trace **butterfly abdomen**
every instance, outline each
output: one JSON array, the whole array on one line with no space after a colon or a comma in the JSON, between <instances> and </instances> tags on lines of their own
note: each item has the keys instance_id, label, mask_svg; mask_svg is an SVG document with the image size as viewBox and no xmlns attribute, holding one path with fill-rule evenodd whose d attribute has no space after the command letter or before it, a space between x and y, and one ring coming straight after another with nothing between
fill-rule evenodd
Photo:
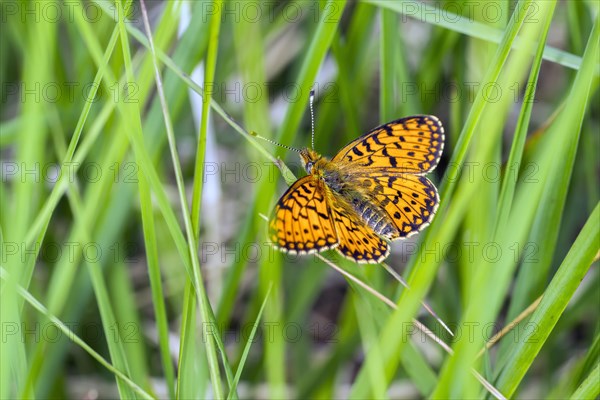
<instances>
[{"instance_id":1,"label":"butterfly abdomen","mask_svg":"<svg viewBox=\"0 0 600 400\"><path fill-rule=\"evenodd\" d=\"M352 195L352 207L365 223L370 227L379 235L386 238L391 238L398 235L398 231L388 216L387 213L380 208L374 205L371 201L360 196Z\"/></svg>"}]
</instances>

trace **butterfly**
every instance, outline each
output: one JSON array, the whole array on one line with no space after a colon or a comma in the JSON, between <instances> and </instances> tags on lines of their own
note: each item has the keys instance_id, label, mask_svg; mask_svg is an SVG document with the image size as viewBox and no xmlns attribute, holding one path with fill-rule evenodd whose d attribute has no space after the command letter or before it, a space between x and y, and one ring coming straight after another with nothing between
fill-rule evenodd
<instances>
[{"instance_id":1,"label":"butterfly","mask_svg":"<svg viewBox=\"0 0 600 400\"><path fill-rule=\"evenodd\" d=\"M357 263L380 263L390 254L389 242L416 234L431 223L439 203L439 197L436 187L425 175L435 169L440 159L444 145L444 130L439 118L429 115L417 115L396 120L377 127L346 145L330 160L308 148L299 151L302 163L308 175L300 178L287 189L275 206L270 219L268 234L274 248L293 254L307 254L335 248L343 256Z\"/></svg>"}]
</instances>

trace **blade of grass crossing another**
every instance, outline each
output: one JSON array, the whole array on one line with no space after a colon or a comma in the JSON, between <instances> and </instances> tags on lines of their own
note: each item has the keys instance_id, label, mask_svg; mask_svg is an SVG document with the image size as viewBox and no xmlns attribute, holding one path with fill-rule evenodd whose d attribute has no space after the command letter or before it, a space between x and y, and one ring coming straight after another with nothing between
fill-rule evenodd
<instances>
[{"instance_id":1,"label":"blade of grass crossing another","mask_svg":"<svg viewBox=\"0 0 600 400\"><path fill-rule=\"evenodd\" d=\"M600 364L596 364L596 365L586 378L577 389L569 398L575 400L582 399L597 399L600 394Z\"/></svg>"},{"instance_id":2,"label":"blade of grass crossing another","mask_svg":"<svg viewBox=\"0 0 600 400\"><path fill-rule=\"evenodd\" d=\"M419 250L410 260L407 267L411 270L408 281L411 291L404 291L397 303L401 305L392 315L382 330L380 338L381 343L387 346L388 350L385 355L386 361L386 376L389 381L395 373L398 365L403 343L396 340L398 330L410 322L417 311L424 296L434 278L439 262L427 257L425 252L433 239L435 243L447 243L449 239L439 237L439 232L445 221L440 218L451 199L457 180L452 178L452 171L448 171L445 175L440 188L440 206L438 210L438 215L427 230L421 234ZM525 11L531 1L523 1L518 4L508 25L500 45L492 61L481 86L491 82L496 82L511 49L515 38L524 20ZM485 107L489 104L484 98L481 89L477 95L461 134L455 150L449 164L462 167L474 132ZM352 388L351 397L369 397L370 391L364 370L362 368ZM418 269L414 267L420 260L425 260Z\"/></svg>"},{"instance_id":3,"label":"blade of grass crossing another","mask_svg":"<svg viewBox=\"0 0 600 400\"><path fill-rule=\"evenodd\" d=\"M198 213L194 219L194 207L191 216L188 207L182 173L176 146L173 127L163 89L151 32L143 0L142 7L145 25L155 70L157 87L163 113L172 160L176 178L187 237L189 253L193 268L193 275L196 287L199 291L197 294L203 322L213 321L210 304L203 285L201 271L197 251L197 242L199 234L199 204L197 209ZM216 328L209 330L203 330L203 332L211 332L206 342L207 356L213 389L217 398L223 398L219 366L215 347L218 334L214 335ZM209 101L205 100L203 107L204 114L203 119L204 135L200 134L196 166L201 163L195 173L203 174L203 163L204 155L205 139L207 124L207 116ZM211 19L210 37L208 50L209 60L213 62L213 75L216 50L212 46L218 46L218 33L220 21L220 14L216 12L217 18ZM195 186L193 199L201 199L202 186L198 187ZM121 22L121 33L126 34L123 24ZM221 2L217 2L216 7L220 10L222 6ZM141 119L138 125L141 129ZM129 76L133 77L130 69ZM128 54L125 54L126 62Z\"/></svg>"},{"instance_id":4,"label":"blade of grass crossing another","mask_svg":"<svg viewBox=\"0 0 600 400\"><path fill-rule=\"evenodd\" d=\"M269 390L269 396L275 398L288 397L285 391L286 385L286 369L287 365L285 361L286 347L283 330L285 319L283 312L284 308L284 302L282 282L282 256L277 254L270 260L266 257L262 257L259 266L259 279L258 290L261 296L265 295L268 287L272 284L272 295L273 301L266 305L264 320L273 325L271 339L265 335L265 367ZM290 103L285 113L284 120L278 131L276 140L283 144L291 142L307 109L307 102L311 88L314 83L319 69L331 45L344 9L346 1L329 0L322 6L329 12L322 12L315 31L309 44L296 79L299 90L301 100ZM273 197L275 186L267 180L263 180L257 191L262 195L255 198L260 200L264 195L268 198ZM280 158L284 151L279 148L274 151ZM294 180L293 175L286 174L283 178Z\"/></svg>"},{"instance_id":5,"label":"blade of grass crossing another","mask_svg":"<svg viewBox=\"0 0 600 400\"><path fill-rule=\"evenodd\" d=\"M106 284L99 260L86 259L85 263L91 279L98 309L99 309L107 346L112 360L117 368L129 376L131 375L128 359L124 346L124 342L119 329L120 325L113 310ZM78 190L72 189L68 194L69 203L81 236L79 239L86 243L93 243L90 234L91 229L84 215L82 203ZM118 390L121 396L130 397L135 396L129 387L125 384L118 374L116 377ZM19 397L29 397L34 394L25 392ZM144 376L138 376L138 379L144 379ZM76 186L72 184L69 186Z\"/></svg>"},{"instance_id":6,"label":"blade of grass crossing another","mask_svg":"<svg viewBox=\"0 0 600 400\"><path fill-rule=\"evenodd\" d=\"M517 178L518 168L514 168L513 166L521 165L522 157L533 107L542 59L543 52L552 18L550 13L550 17L546 18L545 23L545 27L542 31L542 35L540 39L528 81L526 85L522 108L517 122L507 163L506 173L502 181L498 204L498 208L496 222L494 232L501 226L505 224L509 214L514 194Z\"/></svg>"},{"instance_id":7,"label":"blade of grass crossing another","mask_svg":"<svg viewBox=\"0 0 600 400\"><path fill-rule=\"evenodd\" d=\"M26 244L37 240L40 244L44 238L53 211L69 183L67 174L61 174L58 184L54 187L50 196L30 227L25 239ZM69 288L68 277L62 275L66 280L52 279L49 291L49 308L59 312L66 300L69 291L64 290L64 286ZM107 69L106 65L112 53L118 37L118 32L115 28L103 57L100 51L96 51L97 59L102 60L95 77L95 84L91 89L90 95L93 99L102 82L102 78ZM72 138L63 161L62 166L70 165L72 157L82 132L85 122L94 102L86 102L80 115ZM38 382L37 376L43 361L46 342L38 342L32 361L32 365L28 373L28 382ZM35 264L35 258L27 265L25 275L31 277ZM78 262L73 262L66 272L71 277ZM70 264L65 258L59 265L65 266ZM56 268L64 272L66 268ZM77 235L74 240L80 240ZM72 163L79 166L79 163ZM57 275L52 278L60 277Z\"/></svg>"},{"instance_id":8,"label":"blade of grass crossing another","mask_svg":"<svg viewBox=\"0 0 600 400\"><path fill-rule=\"evenodd\" d=\"M564 141L554 140L558 132L554 128L561 124L560 119L575 109L569 107L570 101L546 134L546 139L540 147L540 151L547 146L552 147L556 150L566 148L565 156L556 159L555 164L560 165L550 177L550 181L541 199L529 239L530 243L535 243L538 261L529 268L522 268L519 275L509 310L509 318L511 318L542 292L547 281L549 272L555 252L560 231L565 213L565 207L578 149L582 134L583 115L575 120L573 125L569 125L567 131L578 132L568 141ZM577 94L579 101L588 97L587 93L581 92ZM585 110L585 101L579 110ZM573 94L569 94L569 98L573 99ZM567 136L560 132L561 137Z\"/></svg>"},{"instance_id":9,"label":"blade of grass crossing another","mask_svg":"<svg viewBox=\"0 0 600 400\"><path fill-rule=\"evenodd\" d=\"M168 392L171 398L175 398L175 376L170 353L169 338L169 330L160 270L152 204L141 200L150 198L150 193L147 184L139 185L140 193L140 204L142 216L142 225L144 240L145 250L148 266L148 272L152 297L152 302L155 314L156 324L161 360ZM142 190L147 191L142 194Z\"/></svg>"},{"instance_id":10,"label":"blade of grass crossing another","mask_svg":"<svg viewBox=\"0 0 600 400\"><path fill-rule=\"evenodd\" d=\"M439 384L433 394L434 397L473 397L481 393L477 382L467 373L467 369L473 367L479 369L480 362L477 358L477 354L484 342L486 335L484 327L495 321L500 310L502 302L510 288L510 283L518 261L510 253L511 246L522 246L529 232L536 208L535 204L541 195L542 185L537 185L531 192L528 203L521 208L522 218L518 219L513 215L508 223L503 226L497 236L492 231L493 223L488 225L479 223L479 235L474 238L486 247L493 246L499 250L496 256L491 257L484 251L475 252L473 259L468 262L473 277L464 298L465 309L461 319L461 324L465 325L473 323L473 337L462 336L453 346L455 352L454 356L446 360L441 372ZM497 82L503 88L524 78L533 54L532 50L544 25L523 24L519 36L522 44L517 51L512 52ZM493 141L489 139L488 131L500 133L504 121L512 107L512 96L505 96L486 107L486 117L480 121L479 131L483 133L478 138L482 144L476 157L491 151L497 151L500 143L499 136ZM556 2L547 1L539 4L540 18L550 18ZM484 219L494 221L496 206L490 203L490 209ZM488 185L483 175L479 175L482 184ZM489 68L497 68L492 64Z\"/></svg>"},{"instance_id":11,"label":"blade of grass crossing another","mask_svg":"<svg viewBox=\"0 0 600 400\"><path fill-rule=\"evenodd\" d=\"M98 199L104 196L97 196L98 193L108 193L110 192L109 188L111 187L103 183L96 185L92 185L93 192L86 194L86 202L91 204L91 208L85 212L86 216L90 215L92 220L97 218L100 224L104 224L99 230L99 232L105 232L109 236L102 236L102 233L98 234L98 239L101 243L109 243L105 246L107 246L114 241L115 233L120 228L114 228L115 226L118 227L123 219L121 213L117 211L117 216L114 216L112 220L110 216L107 217L105 214L101 214L97 217L94 217L97 208L98 210L97 203L103 203L103 201ZM101 126L105 123L99 122L102 120L107 120L103 117L101 117L96 120L94 120L94 124L80 147L75 157L75 166L80 165L86 156L83 154L87 154L87 150L83 152L83 147L89 148L95 139L87 140L93 137L97 138L101 128L97 126ZM111 162L115 162L116 161L121 162L122 158L122 153L123 155L127 148L122 148L121 144L114 140L111 147L115 150L109 150L105 153L108 155L107 160L109 160L109 164L102 164L102 170L108 170ZM125 205L131 203L127 200L133 196L133 191L126 185L116 185L120 188L114 190L119 194L113 199L119 199L115 201L117 202L120 211ZM71 285L66 283L60 278L65 276L63 274L53 274L51 282L60 282L62 287L66 286L68 287ZM106 115L110 114L112 108L114 108L115 103L111 102L107 102L105 107L103 109L101 115ZM104 70L106 67L103 65L107 64L97 60L102 60L102 52L95 52L99 54L99 57L94 57L99 70ZM87 49L88 47L93 55L94 53L93 49L101 49L96 42L87 40L86 43ZM50 356L46 353L46 360L50 359L55 360L57 359L56 354L57 346L48 349L55 356ZM153 132L158 131L153 128L159 124L148 124L147 130L145 132L152 136ZM111 73L110 69L106 69L108 85L115 82L114 77L108 77ZM57 301L56 300L56 296L49 296L50 299L49 304L56 308ZM66 298L65 294L70 292L68 291L58 289L57 292L60 292L59 296L64 300ZM151 86L141 82L140 89L140 93L144 93L146 92L145 88ZM84 38L88 39L95 36L92 34L88 34L84 31L82 34ZM66 304L67 309L79 308L78 306L71 303ZM151 140L149 144L158 147L157 142L158 144L161 140ZM53 194L58 193L57 200L61 196L64 191L64 187L61 191L53 191ZM175 230L171 230L171 232L178 232L179 229L176 223L172 224ZM166 215L167 221L171 221L171 222L176 220L174 217L169 219L168 216L175 216L173 214ZM125 131L124 130L122 135L118 135L118 137L126 138L127 136L125 133L131 131L129 130ZM75 240L79 240L78 237L77 230L74 230L73 232ZM82 20L80 13L75 13L78 22ZM83 289L78 284L76 292L80 292L87 289ZM114 41L111 39L108 47L112 50L112 45L114 45ZM165 199L167 197L156 196L159 200L159 204L161 204L161 199ZM176 242L180 243L184 241L183 236L179 236L183 239L181 241L177 241L178 237L175 235ZM92 85L92 90L94 90L100 86L98 85ZM107 15L115 15L112 9ZM44 369L48 371L48 363L46 363ZM165 210L169 211L168 208L161 207L161 210ZM110 215L114 215L114 206ZM60 304L64 303L61 299L57 302ZM125 77L122 77L121 83L125 81ZM93 104L93 102L85 102L89 105ZM121 140L120 141L125 143L125 146L127 146L126 140L125 141ZM80 262L76 261L72 264L76 265ZM140 95L141 98L146 98L145 95ZM181 61L185 65L188 61ZM117 153L121 155L115 155L111 156L111 154L117 154ZM127 192L123 197L123 191ZM113 38L118 38L118 36L114 35ZM48 381L48 376L46 376L45 380ZM63 260L68 260L65 257L61 262L61 264ZM119 33L116 29L114 33ZM120 222L115 223L115 219ZM167 202L163 202L163 204L167 204ZM61 304L58 308L62 308ZM37 354L43 354L45 353L35 353ZM118 133L121 130L117 129ZM63 174L64 177L68 174ZM72 240L67 240L68 243ZM112 51L106 50L110 53ZM90 97L94 97L92 94ZM105 174L106 177L109 174ZM76 255L80 255L77 252ZM53 375L53 372L49 373ZM186 262L185 258L183 261ZM111 197L111 202L113 202ZM55 185L55 189L57 188Z\"/></svg>"},{"instance_id":12,"label":"blade of grass crossing another","mask_svg":"<svg viewBox=\"0 0 600 400\"><path fill-rule=\"evenodd\" d=\"M242 371L247 359L251 346L254 341L254 337L256 333L259 323L268 300L271 292L272 285L271 284L267 290L267 293L262 304L254 323L245 346L237 369L229 392L228 399L232 399L237 390L237 385L241 376Z\"/></svg>"},{"instance_id":13,"label":"blade of grass crossing another","mask_svg":"<svg viewBox=\"0 0 600 400\"><path fill-rule=\"evenodd\" d=\"M223 6L223 0L216 0L212 2L212 6L215 11L210 19L208 48L205 63L204 88L202 95L202 114L196 152L196 158L194 170L194 178L192 202L192 211L191 216L193 227L194 236L198 239L200 230L200 218L204 177L204 165L209 114L211 99L211 88L214 83L221 19L221 13Z\"/></svg>"},{"instance_id":14,"label":"blade of grass crossing another","mask_svg":"<svg viewBox=\"0 0 600 400\"><path fill-rule=\"evenodd\" d=\"M196 297L191 279L187 279L185 284L183 300L182 319L180 327L180 341L186 343L180 343L178 358L178 378L186 374L196 376L196 380L188 379L177 379L176 399L197 398L203 398L207 396L207 389L208 379L203 379L208 376L207 365L204 348L199 346L199 342L196 339L197 328L196 319ZM191 352L193 356L188 355Z\"/></svg>"},{"instance_id":15,"label":"blade of grass crossing another","mask_svg":"<svg viewBox=\"0 0 600 400\"><path fill-rule=\"evenodd\" d=\"M141 173L148 174L147 178L159 198L164 195L164 189L159 188L160 182L153 167L152 163L143 143L141 128L141 117L139 111L133 103L126 103L119 108L125 123L129 125L128 134L137 159L140 164L139 169ZM205 307L207 300L203 293L202 279L198 276L201 272L198 263L198 259L195 255L195 241L190 229L188 209L183 208L184 218L189 243L178 243L179 247L187 267L191 267L191 271L188 271L193 280L201 309L203 320L208 321ZM124 24L123 18L118 18L120 33L123 38L122 43L126 72L129 82L135 82L134 78L126 30ZM207 340L206 345L209 356L214 362L215 367L210 370L216 375L219 374L215 348L213 340ZM164 216L174 217L165 197L158 200L164 206L162 211L171 211ZM214 381L215 393L221 393L220 378ZM121 16L126 14L117 2L116 7Z\"/></svg>"},{"instance_id":16,"label":"blade of grass crossing another","mask_svg":"<svg viewBox=\"0 0 600 400\"><path fill-rule=\"evenodd\" d=\"M17 292L21 297L35 309L42 314L53 324L65 334L65 336L75 343L103 366L116 376L123 380L132 390L140 395L144 398L153 399L153 396L146 392L121 371L112 365L77 335L65 324L57 317L49 312L46 307L21 286L17 286ZM0 276L5 282L11 279L7 271L2 267L0 267Z\"/></svg>"},{"instance_id":17,"label":"blade of grass crossing another","mask_svg":"<svg viewBox=\"0 0 600 400\"><path fill-rule=\"evenodd\" d=\"M426 23L436 25L452 31L461 33L470 37L485 40L494 43L501 43L504 36L504 32L487 24L482 22L474 21L469 13L463 16L452 12L452 7L442 9L426 2L418 1L405 1L399 2L384 0L363 0L367 3L390 9L402 14ZM580 68L582 61L581 57L547 45L544 52L544 59L564 66L571 69L576 70ZM537 23L537 19L539 15L539 9L537 5L524 10L523 20L530 24ZM480 5L484 3L475 2L474 5ZM521 43L517 41L514 45L517 46Z\"/></svg>"},{"instance_id":18,"label":"blade of grass crossing another","mask_svg":"<svg viewBox=\"0 0 600 400\"><path fill-rule=\"evenodd\" d=\"M319 68L331 44L339 23L347 1L345 0L328 0L323 7L329 12L322 12L320 19L307 51L296 80L302 100L291 103L286 111L283 123L280 128L276 139L281 143L287 143L291 142L291 138L295 135L305 111L311 88L314 82ZM276 151L276 156L281 156L283 151L280 147Z\"/></svg>"},{"instance_id":19,"label":"blade of grass crossing another","mask_svg":"<svg viewBox=\"0 0 600 400\"><path fill-rule=\"evenodd\" d=\"M571 257L582 257L575 250L582 251L580 242L591 240L596 235L596 242L588 244L593 247L592 254L587 264L590 264L599 246L597 239L598 233L598 204L593 213L550 284L538 309L531 320L551 318L551 321L544 320L545 324L540 326L536 333L542 338L541 343L531 344L525 349L522 342L512 351L512 355L499 378L499 385L510 396L516 389L518 384L529 367L542 344L550 333L556 321L557 314L563 311L570 297L569 290L575 283L580 283L575 278L579 276L580 268L589 268L573 261ZM555 158L554 146L563 147L568 146L565 142L568 138L563 132L572 131L574 126L580 129L589 97L591 84L593 79L599 50L600 28L600 20L597 17L585 51L582 67L578 73L571 89L567 103L548 135L553 140L557 141L552 148L548 143L544 159L540 160L540 165L554 165L554 172L551 176L560 175L557 170L557 164L551 161ZM588 231L589 238L581 238L584 230L594 223L596 231ZM554 302L554 314L544 316L543 312L550 312L547 308L549 302ZM573 269L567 272L562 269L566 265ZM563 287L554 287L558 280ZM563 181L563 186L569 182ZM556 293L550 292L552 288Z\"/></svg>"},{"instance_id":20,"label":"blade of grass crossing another","mask_svg":"<svg viewBox=\"0 0 600 400\"><path fill-rule=\"evenodd\" d=\"M233 36L236 53L237 68L241 71L241 76L245 85L267 81L264 60L260 55L265 53L263 33L260 25L243 18L233 26ZM236 299L243 274L248 264L248 257L241 256L235 258L235 260L227 270L228 271L217 309L218 325L224 329L227 328ZM264 91L254 102L243 102L245 126L265 137L272 137L269 113L269 91ZM249 209L237 239L241 243L249 243L255 240L257 229L260 235L263 231L259 228L263 225L257 214L261 205L271 203L273 187L268 191L256 190L253 195L252 205ZM259 152L250 150L248 155L250 159L255 159ZM267 183L260 182L259 186L264 187ZM271 186L277 184L270 181Z\"/></svg>"},{"instance_id":21,"label":"blade of grass crossing another","mask_svg":"<svg viewBox=\"0 0 600 400\"><path fill-rule=\"evenodd\" d=\"M536 327L528 336L517 342L513 348L509 359L498 380L497 387L509 396L512 396L540 350L544 344L580 283L590 267L600 245L600 202L593 211L549 285L539 306L532 316L529 323Z\"/></svg>"},{"instance_id":22,"label":"blade of grass crossing another","mask_svg":"<svg viewBox=\"0 0 600 400\"><path fill-rule=\"evenodd\" d=\"M377 339L376 322L374 316L374 311L371 306L372 298L367 298L363 291L362 291L352 282L348 282L354 288L353 302L357 318L359 330L361 335L361 340L364 353L372 355L366 361L371 363L366 366L373 391L374 398L379 399L386 399L386 384L383 371L383 363L382 349Z\"/></svg>"},{"instance_id":23,"label":"blade of grass crossing another","mask_svg":"<svg viewBox=\"0 0 600 400\"><path fill-rule=\"evenodd\" d=\"M113 329L118 323L111 306L109 293L103 277L103 274L99 264L89 263L89 270L94 289L99 310L101 315L102 325L111 357L116 367L124 371L129 377L130 375L126 354L122 344L123 340L120 336L120 331ZM121 377L116 375L117 384L121 398L136 398L131 389Z\"/></svg>"},{"instance_id":24,"label":"blade of grass crossing another","mask_svg":"<svg viewBox=\"0 0 600 400\"><path fill-rule=\"evenodd\" d=\"M39 233L43 231L43 227L46 226L52 215L52 213L68 185L68 174L61 174L60 178L38 214L29 228L25 237L25 242L27 246L31 245ZM112 55L115 46L119 36L117 27L115 28L110 39L103 56L98 54L96 58L102 61L91 86L88 98L96 98L97 93L103 81L103 77L108 67L108 62ZM83 107L68 148L67 153L62 163L61 168L66 168L72 160L77 144L78 143L92 106L94 102L89 101L84 103ZM92 52L96 47L89 47ZM81 22L76 17L75 22ZM79 164L74 163L76 169ZM26 272L30 275L33 272Z\"/></svg>"},{"instance_id":25,"label":"blade of grass crossing another","mask_svg":"<svg viewBox=\"0 0 600 400\"><path fill-rule=\"evenodd\" d=\"M546 30L539 44L529 80L526 89L522 107L506 168L507 172L504 178L496 223L496 231L506 224L514 198L518 171L518 166L522 164L522 156L530 117L533 106L535 93L541 62L541 54L543 43L547 36ZM519 271L512 294L508 314L508 320L512 319L537 296L541 294L542 286L546 282L548 269L551 260L546 256L542 256L542 260L532 265L524 264ZM545 228L534 227L528 242L535 243L537 248L544 243L555 241L558 233L563 207L558 204L550 205L542 198L541 205L537 207L540 212L537 218ZM555 184L547 184L546 199L551 192L550 198L560 198L561 196L555 194L556 188L560 186L566 189L564 182ZM499 354L503 357L511 344L507 343L502 345ZM565 166L564 171L571 171L572 167ZM553 254L553 250L544 250L545 253ZM546 20L545 24L549 26L552 21ZM571 148L570 155L574 152L575 148ZM542 222L548 219L548 223Z\"/></svg>"}]
</instances>

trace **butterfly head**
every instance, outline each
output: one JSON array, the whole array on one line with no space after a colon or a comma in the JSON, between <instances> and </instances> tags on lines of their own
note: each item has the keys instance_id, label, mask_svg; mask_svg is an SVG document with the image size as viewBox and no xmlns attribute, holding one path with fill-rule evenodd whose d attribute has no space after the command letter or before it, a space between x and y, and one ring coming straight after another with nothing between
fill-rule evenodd
<instances>
[{"instance_id":1,"label":"butterfly head","mask_svg":"<svg viewBox=\"0 0 600 400\"><path fill-rule=\"evenodd\" d=\"M322 156L317 153L311 149L305 148L300 151L300 156L303 166L307 173L312 174L314 166L322 159Z\"/></svg>"}]
</instances>

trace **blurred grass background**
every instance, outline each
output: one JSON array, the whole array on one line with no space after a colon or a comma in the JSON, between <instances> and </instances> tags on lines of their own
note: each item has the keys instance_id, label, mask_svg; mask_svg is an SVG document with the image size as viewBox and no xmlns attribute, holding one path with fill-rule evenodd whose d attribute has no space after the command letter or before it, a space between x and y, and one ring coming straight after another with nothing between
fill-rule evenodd
<instances>
[{"instance_id":1,"label":"blurred grass background","mask_svg":"<svg viewBox=\"0 0 600 400\"><path fill-rule=\"evenodd\" d=\"M600 30L597 1L394 2L390 1L115 1L87 1L6 1L1 3L0 72L2 103L0 130L2 177L0 196L1 286L0 397L151 398L465 398L500 397L539 398L597 398L600 393L598 310L600 299L597 262L600 245L598 95ZM296 148L310 145L310 118L307 105L311 87L316 91L316 151L332 157L344 144L382 122L413 114L437 114L446 127L446 145L440 165L430 177L440 189L441 205L433 224L414 239L395 243L387 263L408 280L408 291L380 266L355 265L331 252L323 256L367 284L371 292L330 268L321 258L280 255L268 246L264 218L295 175L303 175L296 155L250 137L250 130ZM452 348L453 356L415 327L415 317ZM452 337L420 305L424 299L454 332ZM497 331L511 327L498 343L479 354ZM372 294L373 289L397 304L393 308Z\"/></svg>"}]
</instances>

